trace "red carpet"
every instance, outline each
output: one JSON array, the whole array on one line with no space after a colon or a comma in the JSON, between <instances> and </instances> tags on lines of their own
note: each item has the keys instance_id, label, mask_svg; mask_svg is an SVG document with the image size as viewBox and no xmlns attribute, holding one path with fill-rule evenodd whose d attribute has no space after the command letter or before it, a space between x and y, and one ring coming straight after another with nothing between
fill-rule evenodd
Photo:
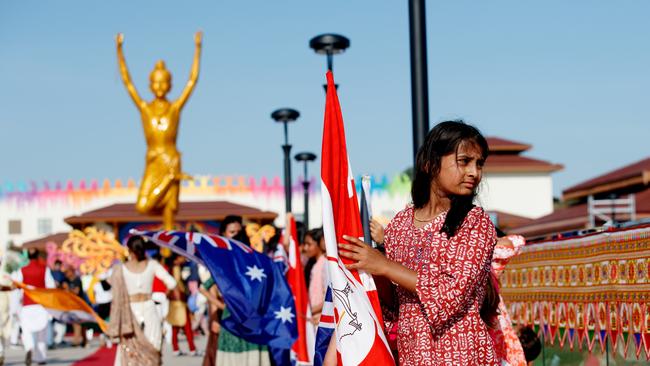
<instances>
[{"instance_id":1,"label":"red carpet","mask_svg":"<svg viewBox=\"0 0 650 366\"><path fill-rule=\"evenodd\" d=\"M109 365L113 365L115 359L117 347L118 346L114 345L111 349L104 347L99 348L96 352L77 362L72 365L76 366L88 366Z\"/></svg>"}]
</instances>

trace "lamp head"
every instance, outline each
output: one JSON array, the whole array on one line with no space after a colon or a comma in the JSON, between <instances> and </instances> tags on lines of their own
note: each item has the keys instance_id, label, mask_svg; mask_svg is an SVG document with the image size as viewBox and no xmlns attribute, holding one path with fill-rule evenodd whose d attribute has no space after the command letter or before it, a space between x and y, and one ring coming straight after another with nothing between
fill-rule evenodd
<instances>
[{"instance_id":1,"label":"lamp head","mask_svg":"<svg viewBox=\"0 0 650 366\"><path fill-rule=\"evenodd\" d=\"M271 113L271 118L277 122L287 123L290 122L295 122L299 118L300 114L298 111L290 108L282 108L275 111Z\"/></svg>"},{"instance_id":2,"label":"lamp head","mask_svg":"<svg viewBox=\"0 0 650 366\"><path fill-rule=\"evenodd\" d=\"M310 162L315 160L317 156L315 154L308 152L303 152L296 154L294 157L296 161L301 162Z\"/></svg>"},{"instance_id":3,"label":"lamp head","mask_svg":"<svg viewBox=\"0 0 650 366\"><path fill-rule=\"evenodd\" d=\"M329 33L319 35L311 39L309 43L310 47L318 54L339 54L344 52L350 45L350 40L346 37L341 35Z\"/></svg>"}]
</instances>

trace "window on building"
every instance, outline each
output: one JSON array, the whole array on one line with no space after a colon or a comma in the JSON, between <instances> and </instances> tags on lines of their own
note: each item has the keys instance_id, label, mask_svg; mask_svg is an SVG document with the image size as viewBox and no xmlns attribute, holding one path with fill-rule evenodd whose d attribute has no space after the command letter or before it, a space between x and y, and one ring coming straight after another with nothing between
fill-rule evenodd
<instances>
[{"instance_id":1,"label":"window on building","mask_svg":"<svg viewBox=\"0 0 650 366\"><path fill-rule=\"evenodd\" d=\"M22 229L21 220L9 220L8 225L8 231L10 235L19 235L22 233Z\"/></svg>"},{"instance_id":2,"label":"window on building","mask_svg":"<svg viewBox=\"0 0 650 366\"><path fill-rule=\"evenodd\" d=\"M37 230L39 235L47 235L51 233L52 231L52 220L49 218L39 218L37 224Z\"/></svg>"}]
</instances>

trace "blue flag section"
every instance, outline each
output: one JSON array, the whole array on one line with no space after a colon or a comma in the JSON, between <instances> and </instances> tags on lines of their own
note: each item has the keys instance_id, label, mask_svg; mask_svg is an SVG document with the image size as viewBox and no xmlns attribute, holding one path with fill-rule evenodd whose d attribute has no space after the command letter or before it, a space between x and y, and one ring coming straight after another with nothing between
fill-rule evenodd
<instances>
[{"instance_id":1,"label":"blue flag section","mask_svg":"<svg viewBox=\"0 0 650 366\"><path fill-rule=\"evenodd\" d=\"M150 231L144 232L132 231L131 234L140 235L162 247L166 247L173 251L205 266L210 272L223 296L231 316L222 320L221 325L233 334L250 342L277 348L290 349L297 338L296 313L293 297L285 277L280 268L268 257L237 241L220 236L189 232L161 231Z\"/></svg>"}]
</instances>

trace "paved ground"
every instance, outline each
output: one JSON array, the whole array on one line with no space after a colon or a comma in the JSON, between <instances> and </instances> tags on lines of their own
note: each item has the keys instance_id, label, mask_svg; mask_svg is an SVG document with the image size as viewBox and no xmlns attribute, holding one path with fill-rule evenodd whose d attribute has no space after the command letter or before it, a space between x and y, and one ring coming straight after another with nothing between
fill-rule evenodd
<instances>
[{"instance_id":1,"label":"paved ground","mask_svg":"<svg viewBox=\"0 0 650 366\"><path fill-rule=\"evenodd\" d=\"M96 337L87 348L70 347L48 350L48 355L47 366L59 366L70 365L95 352L99 346L99 341ZM201 365L202 357L181 356L177 357L172 356L171 346L165 345L163 352L163 365L182 366ZM24 358L25 354L23 348L8 347L5 360L5 366L11 366L24 365ZM200 336L194 339L198 349L202 351L205 349L205 345L206 337ZM181 334L179 342L182 351L187 351L187 345L183 336Z\"/></svg>"}]
</instances>

